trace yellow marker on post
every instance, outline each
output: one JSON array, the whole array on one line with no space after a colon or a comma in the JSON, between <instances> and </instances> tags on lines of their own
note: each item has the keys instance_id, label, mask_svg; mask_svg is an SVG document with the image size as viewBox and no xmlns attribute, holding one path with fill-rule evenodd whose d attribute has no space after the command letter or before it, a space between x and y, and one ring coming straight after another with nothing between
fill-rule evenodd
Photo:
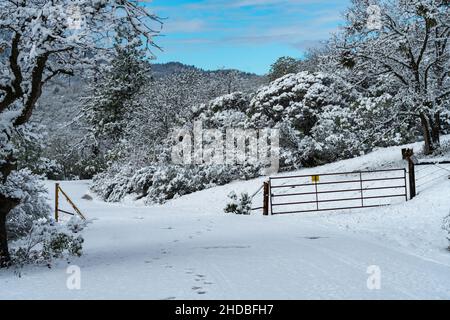
<instances>
[{"instance_id":1,"label":"yellow marker on post","mask_svg":"<svg viewBox=\"0 0 450 320\"><path fill-rule=\"evenodd\" d=\"M320 176L318 175L313 175L312 178L312 182L317 184L318 183L320 182Z\"/></svg>"}]
</instances>

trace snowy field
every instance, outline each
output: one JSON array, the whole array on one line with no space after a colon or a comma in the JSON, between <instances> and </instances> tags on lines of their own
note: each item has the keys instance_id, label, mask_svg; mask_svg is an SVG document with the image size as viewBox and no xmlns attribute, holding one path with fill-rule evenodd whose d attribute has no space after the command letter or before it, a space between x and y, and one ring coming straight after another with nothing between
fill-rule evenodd
<instances>
[{"instance_id":1,"label":"snowy field","mask_svg":"<svg viewBox=\"0 0 450 320\"><path fill-rule=\"evenodd\" d=\"M84 255L69 262L81 268L81 290L67 290L67 262L60 262L51 269L43 267L27 267L17 276L12 270L0 272L0 299L7 299L217 299L450 299L450 252L445 250L448 244L441 226L443 217L450 211L450 182L445 176L428 185L414 201L397 200L389 207L264 217L259 213L249 216L235 216L222 213L230 191L255 193L265 179L234 183L179 198L161 206L144 207L141 203L128 200L118 204L109 204L96 199L90 201L80 199L89 192L89 181L63 182L62 187L79 206L81 210L92 222L85 232ZM405 167L400 158L400 147L379 150L362 157L302 171L297 174L313 174L330 172ZM370 290L367 285L369 266L379 266L381 273L381 290ZM262 199L259 195L253 204L260 207ZM48 188L53 194L54 182L48 182Z\"/></svg>"}]
</instances>

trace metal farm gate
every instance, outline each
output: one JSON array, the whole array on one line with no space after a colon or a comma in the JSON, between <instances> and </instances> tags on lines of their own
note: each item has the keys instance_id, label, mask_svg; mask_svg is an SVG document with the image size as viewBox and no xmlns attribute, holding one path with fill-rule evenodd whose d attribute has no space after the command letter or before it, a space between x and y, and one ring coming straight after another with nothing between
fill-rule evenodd
<instances>
[{"instance_id":1,"label":"metal farm gate","mask_svg":"<svg viewBox=\"0 0 450 320\"><path fill-rule=\"evenodd\" d=\"M273 215L340 210L379 207L391 204L393 199L408 200L407 173L406 169L383 170L337 173L329 173L318 175L307 175L276 177L270 178L267 188L270 194L266 201L267 205L270 199L271 214Z\"/></svg>"}]
</instances>

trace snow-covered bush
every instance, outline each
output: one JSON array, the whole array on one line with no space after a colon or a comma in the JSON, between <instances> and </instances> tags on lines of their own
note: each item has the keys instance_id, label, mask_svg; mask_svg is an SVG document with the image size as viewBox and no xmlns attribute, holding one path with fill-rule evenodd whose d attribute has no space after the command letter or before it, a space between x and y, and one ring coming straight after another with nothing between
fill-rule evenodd
<instances>
[{"instance_id":1,"label":"snow-covered bush","mask_svg":"<svg viewBox=\"0 0 450 320\"><path fill-rule=\"evenodd\" d=\"M291 74L274 81L269 85L260 89L253 98L250 105L250 109L252 116L251 121L259 126L269 126L273 127L278 123L282 121L291 121L295 129L307 135L310 134L323 108L332 106L347 107L358 98L358 93L346 82L336 77L323 73L317 73L301 72L297 74Z\"/></svg>"},{"instance_id":2,"label":"snow-covered bush","mask_svg":"<svg viewBox=\"0 0 450 320\"><path fill-rule=\"evenodd\" d=\"M147 203L161 203L174 198L213 187L227 184L236 180L247 180L259 176L259 168L251 166L205 165L195 166L182 166L170 165L160 167L155 173L153 177L153 183L148 192Z\"/></svg>"},{"instance_id":3,"label":"snow-covered bush","mask_svg":"<svg viewBox=\"0 0 450 320\"><path fill-rule=\"evenodd\" d=\"M261 128L268 127L281 129L281 167L314 166L360 155L378 146L387 146L411 141L415 137L410 123L402 121L396 117L392 117L394 104L392 96L367 97L359 92L348 82L336 76L320 72L313 73L307 72L301 72L283 77L260 89L250 102L249 112L250 116L247 126Z\"/></svg>"},{"instance_id":4,"label":"snow-covered bush","mask_svg":"<svg viewBox=\"0 0 450 320\"><path fill-rule=\"evenodd\" d=\"M168 200L216 186L224 185L236 180L246 180L260 176L260 168L251 165L245 166L216 165L208 164L196 166L187 166L167 164L161 164L157 166L150 166L137 170L129 166L126 166L97 175L93 181L91 189L104 200L110 202L118 202L124 199L128 195L132 195L137 199L145 198L145 203L163 203Z\"/></svg>"},{"instance_id":5,"label":"snow-covered bush","mask_svg":"<svg viewBox=\"0 0 450 320\"><path fill-rule=\"evenodd\" d=\"M47 264L49 267L53 260L58 259L67 258L71 256L81 256L82 252L82 247L84 240L80 233L86 227L86 222L74 216L66 225L57 224L51 219L44 218L34 221L27 235L19 240L14 242L11 252L12 262L14 266L21 266L25 264Z\"/></svg>"},{"instance_id":6,"label":"snow-covered bush","mask_svg":"<svg viewBox=\"0 0 450 320\"><path fill-rule=\"evenodd\" d=\"M94 177L91 189L105 201L110 202L117 202L123 199L127 194L131 194L134 190L133 186L130 182L134 174L133 168L126 165L122 167L117 165L104 172L99 174Z\"/></svg>"},{"instance_id":7,"label":"snow-covered bush","mask_svg":"<svg viewBox=\"0 0 450 320\"><path fill-rule=\"evenodd\" d=\"M202 123L205 127L210 129L215 128L215 129L226 128L243 128L249 120L247 114L250 102L249 98L244 94L240 92L237 92L229 94L214 99L207 103L198 105L193 108L193 118L197 121L202 121Z\"/></svg>"},{"instance_id":8,"label":"snow-covered bush","mask_svg":"<svg viewBox=\"0 0 450 320\"><path fill-rule=\"evenodd\" d=\"M251 213L252 200L250 196L246 193L242 193L239 198L235 192L231 192L228 196L228 197L231 201L229 202L224 210L225 213L230 213L240 215L250 215Z\"/></svg>"},{"instance_id":9,"label":"snow-covered bush","mask_svg":"<svg viewBox=\"0 0 450 320\"><path fill-rule=\"evenodd\" d=\"M260 89L251 101L249 109L250 117L249 126L260 128L278 128L281 132L281 163L282 167L312 166L333 161L337 159L356 155L348 146L354 146L354 134L349 134L348 127L353 126L349 121L351 117L351 107L359 98L360 94L346 82L339 78L323 73L301 72L297 74L290 74L274 81L269 85Z\"/></svg>"},{"instance_id":10,"label":"snow-covered bush","mask_svg":"<svg viewBox=\"0 0 450 320\"><path fill-rule=\"evenodd\" d=\"M27 168L19 171L14 172L10 177L8 184L4 185L4 192L8 193L13 192L17 193L21 200L19 205L7 216L7 229L8 235L11 240L15 240L28 234L31 229L34 222L39 219L48 217L51 209L46 200L47 191L38 176L34 175Z\"/></svg>"},{"instance_id":11,"label":"snow-covered bush","mask_svg":"<svg viewBox=\"0 0 450 320\"><path fill-rule=\"evenodd\" d=\"M42 175L51 179L60 179L62 176L62 166L54 159L50 159L44 155L45 150L48 146L46 142L48 137L45 126L39 125L32 123L23 126L17 129L13 139L13 143L17 160L18 168L21 169L25 168L30 170L35 174Z\"/></svg>"}]
</instances>

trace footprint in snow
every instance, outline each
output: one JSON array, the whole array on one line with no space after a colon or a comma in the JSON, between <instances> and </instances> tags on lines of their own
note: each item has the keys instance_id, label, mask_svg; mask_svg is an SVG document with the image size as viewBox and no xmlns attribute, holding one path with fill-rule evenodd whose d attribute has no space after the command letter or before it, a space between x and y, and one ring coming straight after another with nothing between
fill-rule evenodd
<instances>
[{"instance_id":1,"label":"footprint in snow","mask_svg":"<svg viewBox=\"0 0 450 320\"><path fill-rule=\"evenodd\" d=\"M314 236L312 237L304 237L304 239L309 240L316 240L325 239L329 239L329 237Z\"/></svg>"},{"instance_id":2,"label":"footprint in snow","mask_svg":"<svg viewBox=\"0 0 450 320\"><path fill-rule=\"evenodd\" d=\"M195 276L194 280L198 283L202 283L203 286L208 286L213 285L213 283L209 281L206 280L206 276L202 274L195 274ZM203 295L207 294L207 292L204 287L203 287L199 285L195 285L197 286L193 286L192 289L194 291L199 295ZM187 273L190 274L194 274L194 269L187 269Z\"/></svg>"},{"instance_id":3,"label":"footprint in snow","mask_svg":"<svg viewBox=\"0 0 450 320\"><path fill-rule=\"evenodd\" d=\"M188 269L186 269L186 274L193 274L194 272L194 270L190 268Z\"/></svg>"}]
</instances>

